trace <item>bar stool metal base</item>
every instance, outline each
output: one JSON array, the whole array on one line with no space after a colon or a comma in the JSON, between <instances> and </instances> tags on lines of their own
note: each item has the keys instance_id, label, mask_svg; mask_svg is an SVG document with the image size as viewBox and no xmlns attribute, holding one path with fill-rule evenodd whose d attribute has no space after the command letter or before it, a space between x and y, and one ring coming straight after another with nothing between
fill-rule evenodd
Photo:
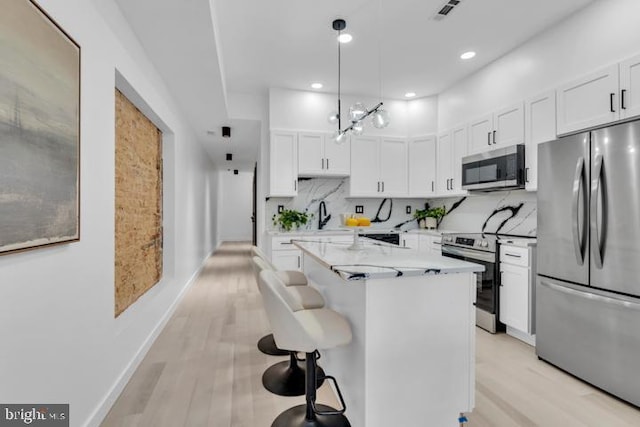
<instances>
[{"instance_id":1,"label":"bar stool metal base","mask_svg":"<svg viewBox=\"0 0 640 427\"><path fill-rule=\"evenodd\" d=\"M306 369L303 364L299 364L295 357L295 353L290 353L290 360L277 363L271 366L263 373L262 380L263 386L269 391L280 396L300 396L305 395L305 383ZM317 367L316 372L316 378L323 378L325 374L321 367ZM317 387L320 387L325 380L321 379L317 380Z\"/></svg>"},{"instance_id":2,"label":"bar stool metal base","mask_svg":"<svg viewBox=\"0 0 640 427\"><path fill-rule=\"evenodd\" d=\"M260 339L257 346L259 350L263 353L268 355L279 356L285 356L289 354L289 352L278 348L275 342L273 334L268 334Z\"/></svg>"},{"instance_id":3,"label":"bar stool metal base","mask_svg":"<svg viewBox=\"0 0 640 427\"><path fill-rule=\"evenodd\" d=\"M271 427L349 427L351 426L347 418L343 415L314 415L312 420L307 419L307 405L302 404L291 408L281 413L274 421ZM325 405L316 404L316 408L321 411L335 411L335 409Z\"/></svg>"}]
</instances>

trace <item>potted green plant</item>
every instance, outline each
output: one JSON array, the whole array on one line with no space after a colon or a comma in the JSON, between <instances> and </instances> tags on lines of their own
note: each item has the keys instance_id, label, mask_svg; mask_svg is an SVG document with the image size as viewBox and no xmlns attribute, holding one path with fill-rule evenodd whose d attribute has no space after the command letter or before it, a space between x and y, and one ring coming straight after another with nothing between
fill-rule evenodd
<instances>
[{"instance_id":1,"label":"potted green plant","mask_svg":"<svg viewBox=\"0 0 640 427\"><path fill-rule=\"evenodd\" d=\"M284 231L291 231L296 229L301 226L306 224L313 215L306 212L302 212L295 210L284 209L280 214L274 214L272 218L274 226L278 226Z\"/></svg>"},{"instance_id":2,"label":"potted green plant","mask_svg":"<svg viewBox=\"0 0 640 427\"><path fill-rule=\"evenodd\" d=\"M445 207L436 207L434 208L427 209L425 221L426 228L432 229L436 229L442 219L446 213Z\"/></svg>"}]
</instances>

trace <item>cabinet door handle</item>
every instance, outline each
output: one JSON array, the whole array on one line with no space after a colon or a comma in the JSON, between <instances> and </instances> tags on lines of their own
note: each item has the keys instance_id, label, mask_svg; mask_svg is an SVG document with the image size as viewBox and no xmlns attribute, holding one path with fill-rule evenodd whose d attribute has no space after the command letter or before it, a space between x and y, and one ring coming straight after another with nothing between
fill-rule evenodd
<instances>
[{"instance_id":1,"label":"cabinet door handle","mask_svg":"<svg viewBox=\"0 0 640 427\"><path fill-rule=\"evenodd\" d=\"M380 192L380 181L378 181L377 184L377 192Z\"/></svg>"},{"instance_id":2,"label":"cabinet door handle","mask_svg":"<svg viewBox=\"0 0 640 427\"><path fill-rule=\"evenodd\" d=\"M382 181L382 192L384 192L385 191L384 186L384 181Z\"/></svg>"},{"instance_id":3,"label":"cabinet door handle","mask_svg":"<svg viewBox=\"0 0 640 427\"><path fill-rule=\"evenodd\" d=\"M610 93L610 110L612 113L616 111L614 107L614 99L615 93Z\"/></svg>"},{"instance_id":4,"label":"cabinet door handle","mask_svg":"<svg viewBox=\"0 0 640 427\"><path fill-rule=\"evenodd\" d=\"M454 188L454 178L451 178L451 190L455 189Z\"/></svg>"},{"instance_id":5,"label":"cabinet door handle","mask_svg":"<svg viewBox=\"0 0 640 427\"><path fill-rule=\"evenodd\" d=\"M326 169L329 170L329 159L326 159Z\"/></svg>"},{"instance_id":6,"label":"cabinet door handle","mask_svg":"<svg viewBox=\"0 0 640 427\"><path fill-rule=\"evenodd\" d=\"M325 160L324 158L320 159L322 160L322 167L321 167L324 171L325 167Z\"/></svg>"},{"instance_id":7,"label":"cabinet door handle","mask_svg":"<svg viewBox=\"0 0 640 427\"><path fill-rule=\"evenodd\" d=\"M529 169L527 166L525 169L525 183L528 183L529 182L528 173Z\"/></svg>"},{"instance_id":8,"label":"cabinet door handle","mask_svg":"<svg viewBox=\"0 0 640 427\"><path fill-rule=\"evenodd\" d=\"M488 132L488 136L487 145L491 145L491 132Z\"/></svg>"},{"instance_id":9,"label":"cabinet door handle","mask_svg":"<svg viewBox=\"0 0 640 427\"><path fill-rule=\"evenodd\" d=\"M626 89L622 89L621 92L621 109L626 109L625 100L625 96L627 91Z\"/></svg>"},{"instance_id":10,"label":"cabinet door handle","mask_svg":"<svg viewBox=\"0 0 640 427\"><path fill-rule=\"evenodd\" d=\"M297 257L298 264L298 268L302 267L301 266L301 263L300 256Z\"/></svg>"},{"instance_id":11,"label":"cabinet door handle","mask_svg":"<svg viewBox=\"0 0 640 427\"><path fill-rule=\"evenodd\" d=\"M505 252L505 256L508 256L516 258L521 258L521 255L506 253Z\"/></svg>"},{"instance_id":12,"label":"cabinet door handle","mask_svg":"<svg viewBox=\"0 0 640 427\"><path fill-rule=\"evenodd\" d=\"M496 135L497 131L495 129L493 132L493 144L496 144Z\"/></svg>"},{"instance_id":13,"label":"cabinet door handle","mask_svg":"<svg viewBox=\"0 0 640 427\"><path fill-rule=\"evenodd\" d=\"M503 287L502 281L502 277L504 272L502 271L500 271L500 282L499 286L502 287Z\"/></svg>"},{"instance_id":14,"label":"cabinet door handle","mask_svg":"<svg viewBox=\"0 0 640 427\"><path fill-rule=\"evenodd\" d=\"M434 185L434 181L432 181L432 187L431 185L432 189L432 192L436 191L435 190Z\"/></svg>"}]
</instances>

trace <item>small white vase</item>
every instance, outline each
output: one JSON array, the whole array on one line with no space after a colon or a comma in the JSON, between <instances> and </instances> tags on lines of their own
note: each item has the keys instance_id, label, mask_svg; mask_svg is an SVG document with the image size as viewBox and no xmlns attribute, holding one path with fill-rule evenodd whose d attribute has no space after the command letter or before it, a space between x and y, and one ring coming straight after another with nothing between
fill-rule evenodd
<instances>
[{"instance_id":1,"label":"small white vase","mask_svg":"<svg viewBox=\"0 0 640 427\"><path fill-rule=\"evenodd\" d=\"M436 229L437 227L437 219L432 217L427 217L426 219L425 217L426 228L429 229Z\"/></svg>"},{"instance_id":2,"label":"small white vase","mask_svg":"<svg viewBox=\"0 0 640 427\"><path fill-rule=\"evenodd\" d=\"M421 219L418 221L419 227L419 228L424 229L426 228L426 223L425 219Z\"/></svg>"}]
</instances>

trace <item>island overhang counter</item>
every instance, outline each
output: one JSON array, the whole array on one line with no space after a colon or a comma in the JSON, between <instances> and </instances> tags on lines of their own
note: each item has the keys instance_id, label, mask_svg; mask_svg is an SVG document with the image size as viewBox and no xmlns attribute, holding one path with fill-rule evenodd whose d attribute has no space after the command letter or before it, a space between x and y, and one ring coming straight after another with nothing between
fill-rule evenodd
<instances>
[{"instance_id":1,"label":"island overhang counter","mask_svg":"<svg viewBox=\"0 0 640 427\"><path fill-rule=\"evenodd\" d=\"M304 272L310 281L325 297L326 305L347 317L352 327L353 339L350 344L323 352L319 362L328 374L336 377L347 405L346 414L354 427L460 426L459 415L473 410L475 391L475 323L476 273L484 271L484 266L391 245L365 241L361 250L349 250L349 244L309 240L292 241L304 254Z\"/></svg>"}]
</instances>

